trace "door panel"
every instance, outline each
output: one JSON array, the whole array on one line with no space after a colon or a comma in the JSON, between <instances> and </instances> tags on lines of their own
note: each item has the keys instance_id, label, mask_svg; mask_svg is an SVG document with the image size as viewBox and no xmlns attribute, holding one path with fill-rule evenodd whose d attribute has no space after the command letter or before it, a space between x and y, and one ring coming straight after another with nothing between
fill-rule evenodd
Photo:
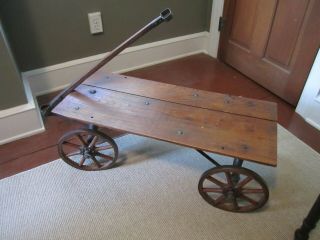
<instances>
[{"instance_id":1,"label":"door panel","mask_svg":"<svg viewBox=\"0 0 320 240\"><path fill-rule=\"evenodd\" d=\"M276 64L279 64L283 66L289 66L290 61L292 57L292 54L296 46L297 39L299 35L308 3L310 1L292 0L283 0L279 2L274 19L274 22L271 31L269 40L266 51L266 58Z\"/></svg>"},{"instance_id":2,"label":"door panel","mask_svg":"<svg viewBox=\"0 0 320 240\"><path fill-rule=\"evenodd\" d=\"M256 11L258 0L244 0L237 3L237 8L235 8L234 15L233 25L231 33L231 39L229 40L233 41L233 43L248 49L250 48L250 43L252 36L252 35L254 28L254 24L256 16Z\"/></svg>"},{"instance_id":3,"label":"door panel","mask_svg":"<svg viewBox=\"0 0 320 240\"><path fill-rule=\"evenodd\" d=\"M222 60L231 65L255 81L292 104L296 105L302 90L319 45L320 41L320 14L320 0L238 0L225 0L224 16L226 23L221 35L220 48L219 55ZM313 25L318 26L317 30Z\"/></svg>"}]
</instances>

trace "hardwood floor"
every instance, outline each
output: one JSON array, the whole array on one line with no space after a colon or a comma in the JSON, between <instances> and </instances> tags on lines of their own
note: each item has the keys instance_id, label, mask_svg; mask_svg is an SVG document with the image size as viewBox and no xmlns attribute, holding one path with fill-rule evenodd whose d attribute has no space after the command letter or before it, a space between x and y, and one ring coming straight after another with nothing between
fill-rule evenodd
<instances>
[{"instance_id":1,"label":"hardwood floor","mask_svg":"<svg viewBox=\"0 0 320 240\"><path fill-rule=\"evenodd\" d=\"M204 54L200 54L168 62L126 73L128 75L163 82L204 90L230 94L276 102L278 105L278 122L283 126L315 150L320 153L320 131L318 131L307 123L294 111L294 107L279 98L232 68ZM0 146L0 179L4 178L49 162L59 158L56 148L57 141L63 134L70 130L85 126L83 124L67 119L55 116L51 116L46 119L45 123L46 131L42 133L23 139ZM40 105L47 103L53 97L55 93L37 97ZM124 133L104 129L103 131L114 137Z\"/></svg>"}]
</instances>

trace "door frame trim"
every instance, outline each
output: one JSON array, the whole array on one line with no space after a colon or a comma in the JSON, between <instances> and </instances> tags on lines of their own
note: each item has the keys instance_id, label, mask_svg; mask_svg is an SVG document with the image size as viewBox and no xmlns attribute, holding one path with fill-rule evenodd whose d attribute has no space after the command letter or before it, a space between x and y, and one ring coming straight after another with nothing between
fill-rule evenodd
<instances>
[{"instance_id":1,"label":"door frame trim","mask_svg":"<svg viewBox=\"0 0 320 240\"><path fill-rule=\"evenodd\" d=\"M209 36L208 47L208 54L214 58L218 58L218 54L220 37L220 32L218 31L219 23L219 18L222 17L225 0L213 0L212 3L211 15L210 24Z\"/></svg>"}]
</instances>

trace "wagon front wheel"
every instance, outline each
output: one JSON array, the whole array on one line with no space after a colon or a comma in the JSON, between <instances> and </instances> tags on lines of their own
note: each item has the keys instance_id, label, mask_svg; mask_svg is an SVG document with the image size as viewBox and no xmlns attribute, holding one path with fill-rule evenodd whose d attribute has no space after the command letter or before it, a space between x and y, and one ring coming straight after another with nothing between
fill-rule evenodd
<instances>
[{"instance_id":1,"label":"wagon front wheel","mask_svg":"<svg viewBox=\"0 0 320 240\"><path fill-rule=\"evenodd\" d=\"M117 159L118 155L118 148L116 144L112 138L101 132L97 130L87 129L77 129L79 130L74 130L67 133L59 140L58 145L58 150L59 154L63 161L72 166L79 169L89 171L102 170L110 168L114 165Z\"/></svg>"},{"instance_id":2,"label":"wagon front wheel","mask_svg":"<svg viewBox=\"0 0 320 240\"><path fill-rule=\"evenodd\" d=\"M260 208L265 205L269 196L269 192L267 186L261 177L253 171L242 167L228 166L222 166L210 169L202 175L199 181L198 189L200 194L207 202L215 207L228 211L237 212L249 212Z\"/></svg>"}]
</instances>

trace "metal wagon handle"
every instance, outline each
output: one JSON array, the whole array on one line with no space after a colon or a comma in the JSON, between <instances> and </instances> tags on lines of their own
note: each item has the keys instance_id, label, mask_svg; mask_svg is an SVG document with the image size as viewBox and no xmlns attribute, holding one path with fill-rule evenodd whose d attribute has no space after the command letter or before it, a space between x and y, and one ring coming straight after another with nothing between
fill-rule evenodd
<instances>
[{"instance_id":1,"label":"metal wagon handle","mask_svg":"<svg viewBox=\"0 0 320 240\"><path fill-rule=\"evenodd\" d=\"M115 57L122 51L138 39L151 30L160 24L165 21L170 21L172 18L172 11L168 8L160 13L160 15L146 25L114 49L102 60L88 72L78 80L73 83L67 88L60 93L50 101L50 103L46 106L41 107L42 112L42 116L44 117L48 116L55 107L70 93L83 82L92 75L98 70Z\"/></svg>"}]
</instances>

